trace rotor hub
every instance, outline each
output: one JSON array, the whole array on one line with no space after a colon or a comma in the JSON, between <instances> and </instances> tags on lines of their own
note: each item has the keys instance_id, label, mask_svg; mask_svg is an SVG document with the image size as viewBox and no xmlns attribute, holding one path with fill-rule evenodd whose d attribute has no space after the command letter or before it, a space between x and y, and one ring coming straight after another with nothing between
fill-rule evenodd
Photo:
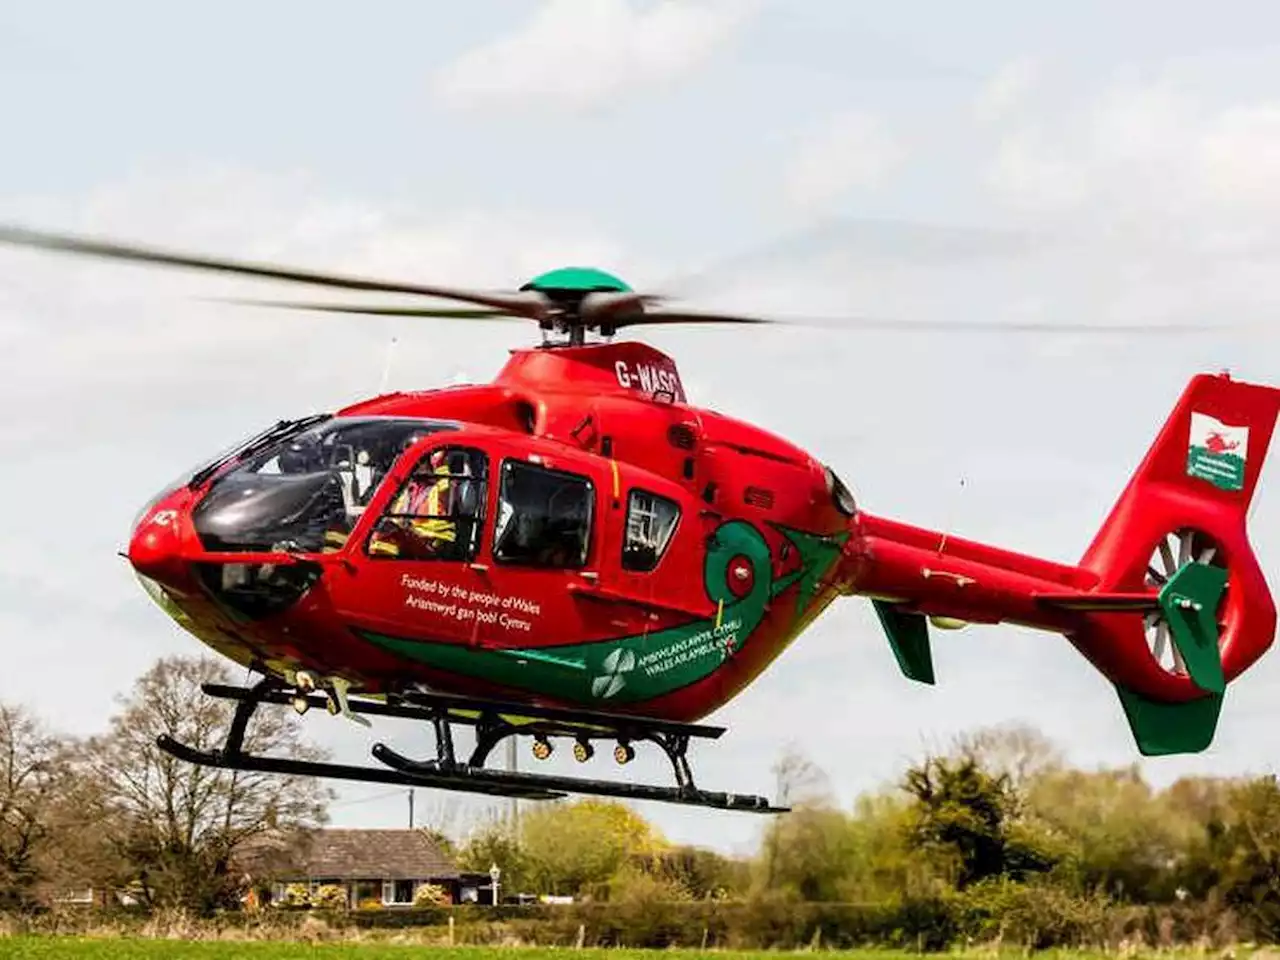
<instances>
[{"instance_id":1,"label":"rotor hub","mask_svg":"<svg viewBox=\"0 0 1280 960\"><path fill-rule=\"evenodd\" d=\"M613 274L591 267L563 267L540 274L521 286L520 293L534 292L546 298L547 309L538 321L543 337L543 346L579 346L585 344L587 331L596 329L606 341L616 333L615 320L643 312L643 300L629 285ZM559 334L555 339L548 337L549 333Z\"/></svg>"}]
</instances>

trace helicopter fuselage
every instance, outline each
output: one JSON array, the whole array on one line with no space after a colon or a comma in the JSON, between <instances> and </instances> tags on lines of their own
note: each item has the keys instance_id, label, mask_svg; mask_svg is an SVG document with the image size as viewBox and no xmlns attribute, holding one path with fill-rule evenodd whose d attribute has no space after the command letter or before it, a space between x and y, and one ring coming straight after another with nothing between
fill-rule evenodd
<instances>
[{"instance_id":1,"label":"helicopter fuselage","mask_svg":"<svg viewBox=\"0 0 1280 960\"><path fill-rule=\"evenodd\" d=\"M373 694L420 689L551 705L589 706L687 722L709 714L741 691L844 589L837 572L855 508L847 490L824 465L786 440L732 418L688 405L674 361L645 344L625 342L516 352L491 384L387 395L272 431L155 500L135 528L128 556L153 597L189 632L238 663L292 679L298 672L345 681L352 691Z\"/></svg>"}]
</instances>

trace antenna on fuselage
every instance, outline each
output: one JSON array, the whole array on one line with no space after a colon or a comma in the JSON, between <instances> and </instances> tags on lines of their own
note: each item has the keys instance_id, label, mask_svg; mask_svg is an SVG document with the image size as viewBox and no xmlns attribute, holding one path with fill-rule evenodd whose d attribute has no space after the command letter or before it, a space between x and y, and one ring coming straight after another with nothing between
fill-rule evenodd
<instances>
[{"instance_id":1,"label":"antenna on fuselage","mask_svg":"<svg viewBox=\"0 0 1280 960\"><path fill-rule=\"evenodd\" d=\"M397 345L397 338L393 336L390 340L387 349L379 392L381 395L386 393L396 345Z\"/></svg>"}]
</instances>

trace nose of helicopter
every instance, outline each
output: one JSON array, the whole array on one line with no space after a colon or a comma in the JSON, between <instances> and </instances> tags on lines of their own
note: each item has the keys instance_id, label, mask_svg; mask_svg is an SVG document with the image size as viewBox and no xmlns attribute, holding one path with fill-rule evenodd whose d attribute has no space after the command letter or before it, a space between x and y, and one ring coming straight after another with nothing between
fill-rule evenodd
<instances>
[{"instance_id":1,"label":"nose of helicopter","mask_svg":"<svg viewBox=\"0 0 1280 960\"><path fill-rule=\"evenodd\" d=\"M148 579L163 582L174 575L180 552L179 519L179 504L166 497L158 503L152 504L141 513L132 531L126 557L137 574Z\"/></svg>"}]
</instances>

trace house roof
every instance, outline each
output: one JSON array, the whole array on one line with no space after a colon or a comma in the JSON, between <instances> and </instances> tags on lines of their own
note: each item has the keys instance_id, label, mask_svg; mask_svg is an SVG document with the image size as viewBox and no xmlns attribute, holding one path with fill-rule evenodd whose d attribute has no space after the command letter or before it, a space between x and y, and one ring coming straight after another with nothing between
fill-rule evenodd
<instances>
[{"instance_id":1,"label":"house roof","mask_svg":"<svg viewBox=\"0 0 1280 960\"><path fill-rule=\"evenodd\" d=\"M312 879L356 880L361 879L455 879L460 875L457 866L446 852L440 848L426 831L403 829L362 829L330 828L311 831L288 858L289 865L279 872Z\"/></svg>"}]
</instances>

